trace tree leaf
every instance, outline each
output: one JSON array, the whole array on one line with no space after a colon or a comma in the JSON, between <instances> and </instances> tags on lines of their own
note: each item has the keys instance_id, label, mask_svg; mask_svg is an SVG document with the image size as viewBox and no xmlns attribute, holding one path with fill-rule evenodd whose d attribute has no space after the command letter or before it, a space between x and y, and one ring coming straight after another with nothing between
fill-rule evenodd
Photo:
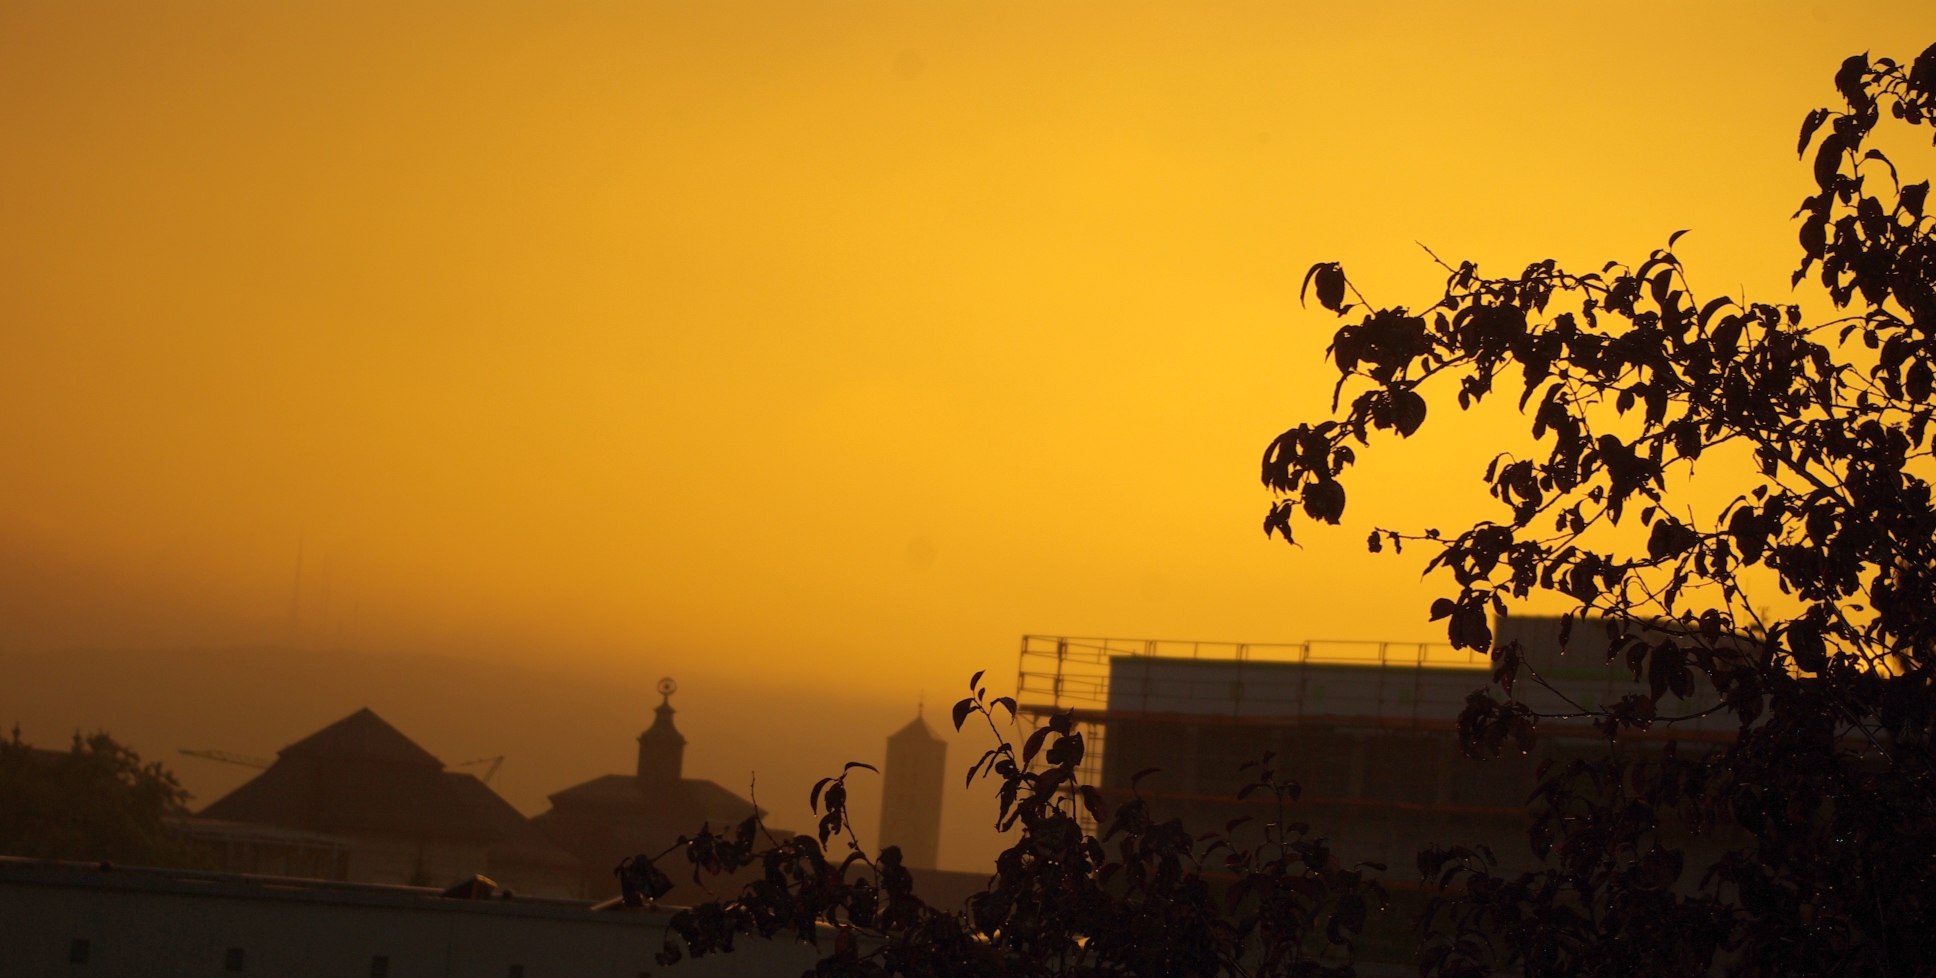
<instances>
[{"instance_id":1,"label":"tree leaf","mask_svg":"<svg viewBox=\"0 0 1936 978\"><path fill-rule=\"evenodd\" d=\"M1316 273L1316 290L1320 303L1327 309L1342 315L1346 310L1343 303L1346 289L1346 279L1340 264L1328 263L1319 268Z\"/></svg>"},{"instance_id":2,"label":"tree leaf","mask_svg":"<svg viewBox=\"0 0 1936 978\"><path fill-rule=\"evenodd\" d=\"M1408 389L1395 393L1393 408L1395 426L1401 437L1408 437L1419 429L1426 417L1427 409L1425 399L1413 390Z\"/></svg>"},{"instance_id":3,"label":"tree leaf","mask_svg":"<svg viewBox=\"0 0 1936 978\"><path fill-rule=\"evenodd\" d=\"M1830 113L1827 108L1817 108L1809 112L1803 121L1797 146L1797 152L1798 158L1804 156L1808 146L1814 134L1829 117Z\"/></svg>"}]
</instances>

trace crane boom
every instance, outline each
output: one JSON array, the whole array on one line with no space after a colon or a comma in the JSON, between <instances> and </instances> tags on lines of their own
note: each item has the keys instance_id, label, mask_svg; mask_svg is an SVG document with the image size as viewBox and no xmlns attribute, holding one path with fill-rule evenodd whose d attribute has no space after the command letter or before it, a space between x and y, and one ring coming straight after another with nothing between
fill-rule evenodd
<instances>
[{"instance_id":1,"label":"crane boom","mask_svg":"<svg viewBox=\"0 0 1936 978\"><path fill-rule=\"evenodd\" d=\"M267 769L274 763L273 760L218 750L202 750L178 749L181 754L259 769Z\"/></svg>"},{"instance_id":2,"label":"crane boom","mask_svg":"<svg viewBox=\"0 0 1936 978\"><path fill-rule=\"evenodd\" d=\"M455 767L463 767L489 763L489 767L479 780L484 784L489 785L498 772L505 758L504 754L493 757L485 757L459 763Z\"/></svg>"}]
</instances>

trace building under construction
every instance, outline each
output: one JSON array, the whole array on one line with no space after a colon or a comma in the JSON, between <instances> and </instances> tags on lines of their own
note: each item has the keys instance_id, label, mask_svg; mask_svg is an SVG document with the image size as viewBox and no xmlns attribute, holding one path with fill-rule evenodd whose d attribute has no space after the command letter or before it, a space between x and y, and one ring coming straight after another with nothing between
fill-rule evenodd
<instances>
[{"instance_id":1,"label":"building under construction","mask_svg":"<svg viewBox=\"0 0 1936 978\"><path fill-rule=\"evenodd\" d=\"M1410 867L1418 850L1430 844L1488 844L1506 860L1525 851L1526 805L1540 761L1602 750L1606 741L1584 720L1543 721L1535 750L1481 761L1460 753L1456 722L1469 694L1489 683L1490 658L1438 644L1319 641L1273 645L1024 636L1017 685L1024 715L1038 719L1072 709L1088 744L1083 780L1101 786L1112 805L1140 793L1160 819L1179 815L1192 833L1210 831L1246 814L1263 822L1274 803L1261 793L1239 802L1235 794L1256 775L1240 766L1274 751L1279 777L1297 781L1303 790L1294 818L1332 841L1340 859ZM1605 661L1605 641L1574 640L1572 655L1562 655L1555 618L1501 618L1495 627L1500 641L1520 640L1530 664L1587 710L1644 689L1626 670ZM1687 741L1726 741L1733 737L1734 720L1719 714L1638 735ZM1518 697L1543 715L1578 712L1522 675ZM1662 713L1695 714L1711 703L1663 700ZM1160 769L1131 788L1132 777L1149 767Z\"/></svg>"}]
</instances>

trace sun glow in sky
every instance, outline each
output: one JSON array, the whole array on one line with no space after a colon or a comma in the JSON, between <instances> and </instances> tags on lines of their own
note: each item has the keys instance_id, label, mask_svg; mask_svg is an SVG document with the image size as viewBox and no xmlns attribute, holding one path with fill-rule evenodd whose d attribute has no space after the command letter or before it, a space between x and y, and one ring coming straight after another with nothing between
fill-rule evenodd
<instances>
[{"instance_id":1,"label":"sun glow in sky","mask_svg":"<svg viewBox=\"0 0 1936 978\"><path fill-rule=\"evenodd\" d=\"M1245 640L1436 638L1418 559L1363 553L1369 526L1448 523L1485 514L1483 439L1518 421L1506 404L1463 419L1436 413L1417 439L1364 452L1343 529L1301 531L1301 550L1264 539L1257 458L1278 430L1325 415L1334 372L1321 358L1334 319L1297 305L1297 280L1311 262L1340 259L1374 302L1429 304L1442 279L1421 249L1506 272L1547 256L1578 267L1642 257L1678 228L1696 287L1788 302L1796 201L1811 190L1794 133L1849 53L1911 57L1936 36L1931 4L1436 5L1256 3L14 3L0 13L0 648L286 645L448 653L678 674L688 690L730 676L907 701L942 701L979 667L1006 686L1022 632Z\"/></svg>"}]
</instances>

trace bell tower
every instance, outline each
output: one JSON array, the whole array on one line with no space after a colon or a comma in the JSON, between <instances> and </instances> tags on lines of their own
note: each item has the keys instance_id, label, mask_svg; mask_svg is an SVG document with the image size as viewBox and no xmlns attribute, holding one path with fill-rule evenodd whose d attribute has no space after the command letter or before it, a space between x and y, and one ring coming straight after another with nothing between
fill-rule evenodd
<instances>
[{"instance_id":1,"label":"bell tower","mask_svg":"<svg viewBox=\"0 0 1936 978\"><path fill-rule=\"evenodd\" d=\"M880 845L900 846L905 866L918 869L937 868L944 784L946 779L946 742L935 735L918 710L917 717L887 739L887 755L883 779Z\"/></svg>"},{"instance_id":2,"label":"bell tower","mask_svg":"<svg viewBox=\"0 0 1936 978\"><path fill-rule=\"evenodd\" d=\"M672 678L665 678L658 681L657 690L662 696L662 703L654 710L656 717L652 725L639 736L637 777L642 787L677 784L682 779L683 749L687 742L674 725L673 716L676 711L669 704L670 695L677 691L677 684Z\"/></svg>"}]
</instances>

